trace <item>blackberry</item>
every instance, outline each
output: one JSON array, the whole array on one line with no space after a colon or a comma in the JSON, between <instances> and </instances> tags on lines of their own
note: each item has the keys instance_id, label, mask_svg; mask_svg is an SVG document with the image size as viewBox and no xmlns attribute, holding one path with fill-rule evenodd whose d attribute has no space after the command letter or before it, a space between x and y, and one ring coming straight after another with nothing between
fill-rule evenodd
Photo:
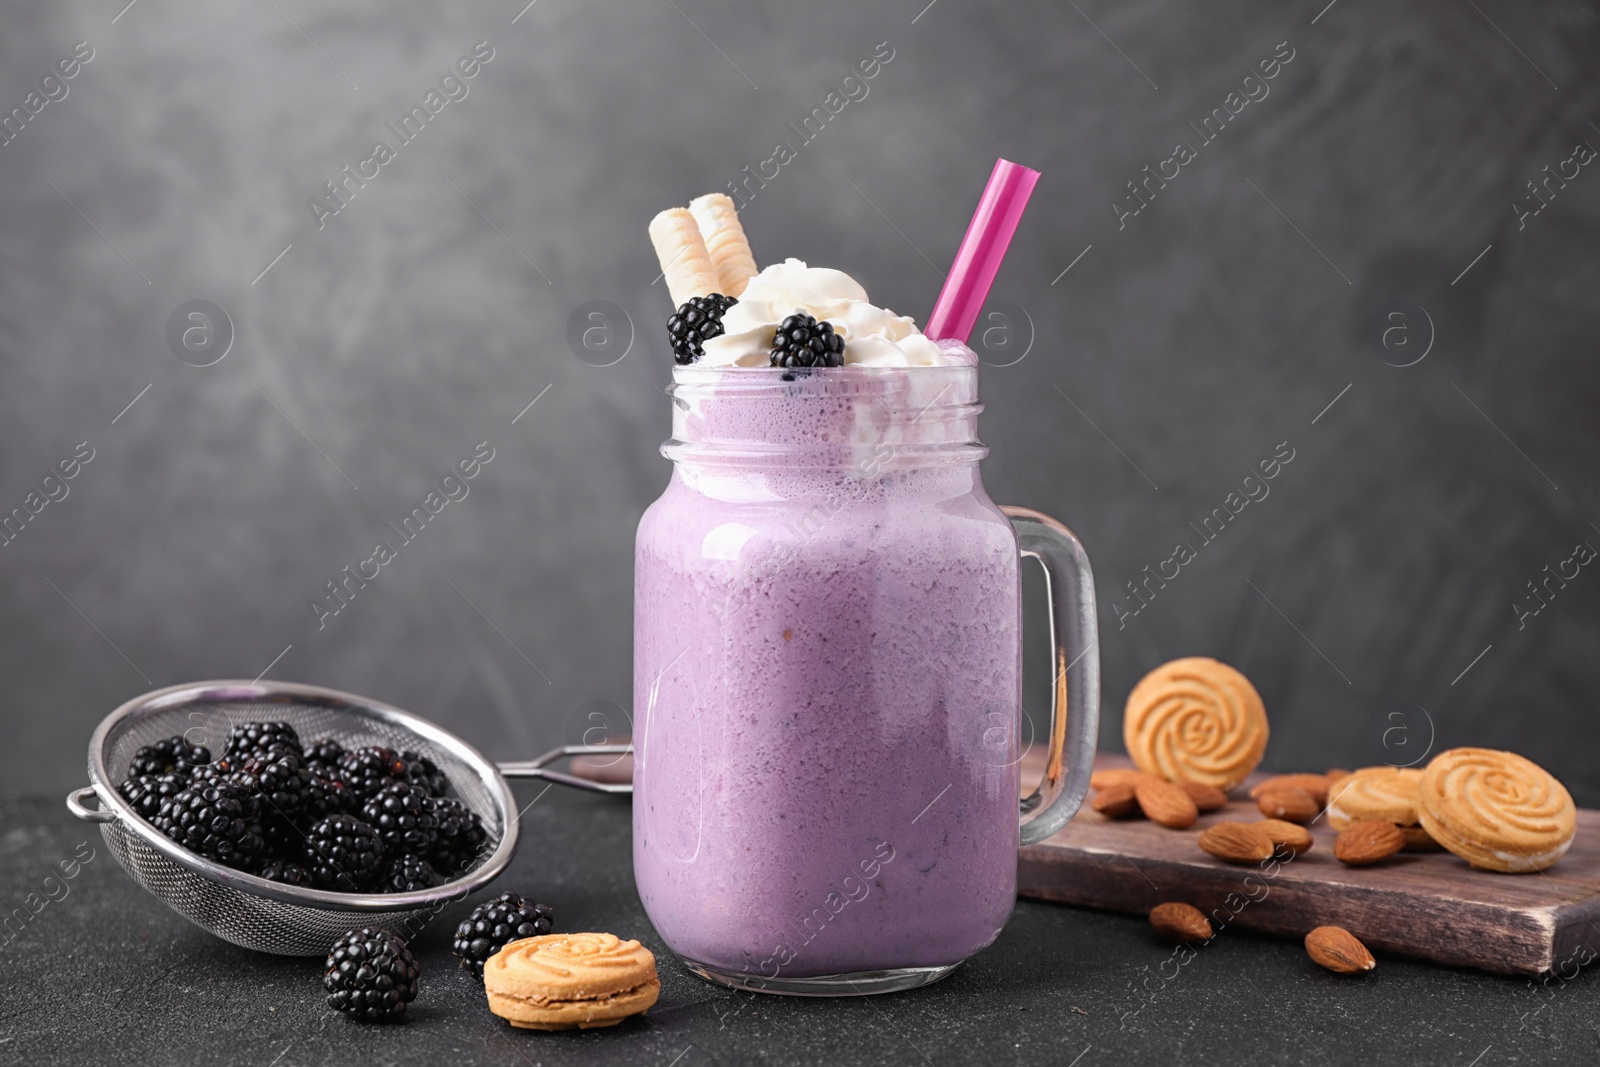
<instances>
[{"instance_id":1,"label":"blackberry","mask_svg":"<svg viewBox=\"0 0 1600 1067\"><path fill-rule=\"evenodd\" d=\"M331 738L321 738L313 741L304 748L304 755L308 766L312 764L326 764L330 766L336 766L339 760L344 755L345 750L339 742Z\"/></svg>"},{"instance_id":2,"label":"blackberry","mask_svg":"<svg viewBox=\"0 0 1600 1067\"><path fill-rule=\"evenodd\" d=\"M153 819L159 812L162 801L180 792L191 784L186 777L177 773L147 774L128 778L118 789L121 794L141 816L148 820Z\"/></svg>"},{"instance_id":3,"label":"blackberry","mask_svg":"<svg viewBox=\"0 0 1600 1067\"><path fill-rule=\"evenodd\" d=\"M329 1007L358 1019L386 1022L403 1021L408 1005L417 996L419 969L416 960L404 941L384 929L367 927L344 934L332 946L325 961L324 982Z\"/></svg>"},{"instance_id":4,"label":"blackberry","mask_svg":"<svg viewBox=\"0 0 1600 1067\"><path fill-rule=\"evenodd\" d=\"M252 826L259 812L257 799L238 786L225 782L196 783L163 800L152 823L170 839L198 854L236 868L247 869L258 861L265 845Z\"/></svg>"},{"instance_id":5,"label":"blackberry","mask_svg":"<svg viewBox=\"0 0 1600 1067\"><path fill-rule=\"evenodd\" d=\"M548 907L511 892L504 892L497 897L478 906L456 929L452 946L462 968L482 979L485 962L510 941L551 933L553 926L553 911Z\"/></svg>"},{"instance_id":6,"label":"blackberry","mask_svg":"<svg viewBox=\"0 0 1600 1067\"><path fill-rule=\"evenodd\" d=\"M437 844L428 859L445 879L453 878L473 866L489 839L480 817L455 798L436 798L432 801L436 823Z\"/></svg>"},{"instance_id":7,"label":"blackberry","mask_svg":"<svg viewBox=\"0 0 1600 1067\"><path fill-rule=\"evenodd\" d=\"M275 746L289 748L298 757L303 757L303 750L296 731L287 723L279 721L265 722L250 722L234 725L224 755L241 759L258 754L264 754Z\"/></svg>"},{"instance_id":8,"label":"blackberry","mask_svg":"<svg viewBox=\"0 0 1600 1067\"><path fill-rule=\"evenodd\" d=\"M428 860L414 855L402 855L390 862L379 883L380 892L403 893L436 887L443 881Z\"/></svg>"},{"instance_id":9,"label":"blackberry","mask_svg":"<svg viewBox=\"0 0 1600 1067\"><path fill-rule=\"evenodd\" d=\"M324 765L310 765L311 773L306 783L304 817L311 821L333 814L353 813L358 806L353 792L347 783L337 775L337 770L328 768ZM331 772L327 774L317 773L324 768Z\"/></svg>"},{"instance_id":10,"label":"blackberry","mask_svg":"<svg viewBox=\"0 0 1600 1067\"><path fill-rule=\"evenodd\" d=\"M380 834L365 822L349 815L334 815L319 820L307 831L304 847L305 866L309 869L318 888L348 892L365 892L371 887L384 866L384 852Z\"/></svg>"},{"instance_id":11,"label":"blackberry","mask_svg":"<svg viewBox=\"0 0 1600 1067\"><path fill-rule=\"evenodd\" d=\"M240 780L253 779L257 786L264 809L292 821L305 809L310 775L303 769L300 757L283 745L274 745L245 759L240 769Z\"/></svg>"},{"instance_id":12,"label":"blackberry","mask_svg":"<svg viewBox=\"0 0 1600 1067\"><path fill-rule=\"evenodd\" d=\"M190 776L192 782L215 782L241 779L245 757L235 754L226 753L209 762L194 768Z\"/></svg>"},{"instance_id":13,"label":"blackberry","mask_svg":"<svg viewBox=\"0 0 1600 1067\"><path fill-rule=\"evenodd\" d=\"M194 774L188 781L189 785L196 788L206 786L227 784L234 787L255 799L255 809L259 810L259 798L260 784L258 780L239 771L236 766L225 758L220 758L211 764L197 768Z\"/></svg>"},{"instance_id":14,"label":"blackberry","mask_svg":"<svg viewBox=\"0 0 1600 1067\"><path fill-rule=\"evenodd\" d=\"M314 888L312 874L303 867L291 861L279 859L270 862L261 870L260 876L270 881L306 888Z\"/></svg>"},{"instance_id":15,"label":"blackberry","mask_svg":"<svg viewBox=\"0 0 1600 1067\"><path fill-rule=\"evenodd\" d=\"M263 805L261 801L262 783L259 777L242 769L243 761L235 757L223 756L206 765L197 768L189 782L194 787L223 784L234 787L252 799L253 803L252 809L258 819ZM268 805L265 810L270 813L272 809Z\"/></svg>"},{"instance_id":16,"label":"blackberry","mask_svg":"<svg viewBox=\"0 0 1600 1067\"><path fill-rule=\"evenodd\" d=\"M425 790L409 781L392 782L366 801L361 810L361 818L378 832L388 853L397 856L407 853L424 855L433 849L438 839L434 802Z\"/></svg>"},{"instance_id":17,"label":"blackberry","mask_svg":"<svg viewBox=\"0 0 1600 1067\"><path fill-rule=\"evenodd\" d=\"M432 760L413 751L407 750L399 755L407 764L406 777L412 782L424 788L430 796L439 797L447 796L449 792L449 781Z\"/></svg>"},{"instance_id":18,"label":"blackberry","mask_svg":"<svg viewBox=\"0 0 1600 1067\"><path fill-rule=\"evenodd\" d=\"M407 777L408 764L394 750L381 746L370 746L346 752L339 762L340 775L349 787L357 800L363 802L377 793L392 781Z\"/></svg>"},{"instance_id":19,"label":"blackberry","mask_svg":"<svg viewBox=\"0 0 1600 1067\"><path fill-rule=\"evenodd\" d=\"M667 328L676 364L690 364L704 355L702 342L724 334L723 321L724 313L737 302L736 298L714 293L706 296L692 298L677 309L667 322Z\"/></svg>"},{"instance_id":20,"label":"blackberry","mask_svg":"<svg viewBox=\"0 0 1600 1067\"><path fill-rule=\"evenodd\" d=\"M137 750L130 765L128 775L130 779L142 776L175 773L186 776L193 772L196 767L211 763L211 753L205 746L191 745L181 736L174 736L150 745L143 746Z\"/></svg>"},{"instance_id":21,"label":"blackberry","mask_svg":"<svg viewBox=\"0 0 1600 1067\"><path fill-rule=\"evenodd\" d=\"M345 754L344 748L338 742L324 738L315 741L305 749L303 767L312 778L319 778L327 780L342 780L339 762Z\"/></svg>"},{"instance_id":22,"label":"blackberry","mask_svg":"<svg viewBox=\"0 0 1600 1067\"><path fill-rule=\"evenodd\" d=\"M797 312L784 319L777 329L770 355L770 364L775 367L837 367L843 365L844 338L835 332L831 323L824 321L820 323L811 315Z\"/></svg>"},{"instance_id":23,"label":"blackberry","mask_svg":"<svg viewBox=\"0 0 1600 1067\"><path fill-rule=\"evenodd\" d=\"M269 802L269 795L277 795L280 801L286 802L282 793L267 794L260 776L238 768L233 760L223 756L212 764L199 769L191 783L195 787L214 785L225 785L239 792L246 800L250 814L247 818L249 831L262 842L261 859L290 857L298 858L303 850L304 832L299 824L306 814L303 802L293 817L285 813L278 803Z\"/></svg>"}]
</instances>

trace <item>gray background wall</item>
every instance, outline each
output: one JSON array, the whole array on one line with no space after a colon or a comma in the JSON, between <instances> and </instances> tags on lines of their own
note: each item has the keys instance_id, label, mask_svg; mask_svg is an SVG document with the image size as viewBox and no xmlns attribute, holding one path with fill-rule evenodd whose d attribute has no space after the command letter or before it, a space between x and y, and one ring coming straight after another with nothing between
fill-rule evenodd
<instances>
[{"instance_id":1,"label":"gray background wall","mask_svg":"<svg viewBox=\"0 0 1600 1067\"><path fill-rule=\"evenodd\" d=\"M752 202L744 218L761 261L792 255L849 270L883 304L924 317L995 155L1045 172L997 290L1015 330L983 380L991 495L1058 514L1084 538L1099 575L1110 740L1131 683L1166 657L1205 652L1238 664L1263 690L1275 729L1268 762L1280 768L1411 761L1430 744L1511 746L1547 764L1593 804L1600 576L1589 566L1521 629L1512 605L1544 568L1599 540L1596 346L1600 174L1590 165L1521 229L1511 205L1541 171L1600 141L1600 28L1593 3L1154 3L795 2L503 0L400 9L381 3L72 1L8 8L0 41L0 108L11 110L78 40L95 50L77 77L0 151L0 507L12 509L81 441L95 458L0 554L0 793L77 785L89 731L117 703L159 684L262 672L364 692L436 718L496 756L528 756L629 704L632 525L666 480L666 301L643 227L655 211L721 186L758 161L884 40L895 58ZM497 458L380 577L321 631L308 602L483 439ZM450 104L320 231L307 204L481 40L495 50L463 101ZM1287 40L1294 60L1149 206L1119 229L1112 202ZM1123 629L1111 604L1284 441L1294 462ZM237 334L225 359L196 368L168 349L168 317L196 298L225 308ZM593 299L623 308L638 336L621 361L568 347L568 318Z\"/></svg>"}]
</instances>

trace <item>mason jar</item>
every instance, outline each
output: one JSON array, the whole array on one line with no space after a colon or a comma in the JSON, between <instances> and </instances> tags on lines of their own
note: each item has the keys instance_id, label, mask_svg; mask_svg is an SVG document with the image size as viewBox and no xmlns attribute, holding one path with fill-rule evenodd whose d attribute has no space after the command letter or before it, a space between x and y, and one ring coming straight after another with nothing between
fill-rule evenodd
<instances>
[{"instance_id":1,"label":"mason jar","mask_svg":"<svg viewBox=\"0 0 1600 1067\"><path fill-rule=\"evenodd\" d=\"M723 984L775 992L833 995L892 991L936 981L997 938L1014 905L1018 844L1053 834L1077 811L1087 787L1099 712L1093 583L1083 548L1064 526L1037 512L994 505L981 482L976 366L779 369L688 367L674 370L670 484L638 524L635 585L634 861L642 903L664 941L695 973ZM1021 556L1037 557L1049 578L1056 685L1044 780L1020 806Z\"/></svg>"}]
</instances>

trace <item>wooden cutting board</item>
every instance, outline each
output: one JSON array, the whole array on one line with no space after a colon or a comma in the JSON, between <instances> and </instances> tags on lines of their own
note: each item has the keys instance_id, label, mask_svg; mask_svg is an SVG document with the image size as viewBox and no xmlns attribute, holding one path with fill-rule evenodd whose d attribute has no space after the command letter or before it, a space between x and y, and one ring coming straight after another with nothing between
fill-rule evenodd
<instances>
[{"instance_id":1,"label":"wooden cutting board","mask_svg":"<svg viewBox=\"0 0 1600 1067\"><path fill-rule=\"evenodd\" d=\"M1187 901L1211 916L1215 931L1238 927L1298 939L1318 924L1344 926L1374 950L1508 974L1537 974L1590 961L1600 950L1600 811L1579 809L1576 838L1567 854L1547 872L1513 875L1477 871L1447 852L1404 853L1371 868L1350 868L1333 858L1334 834L1323 819L1310 828L1316 841L1311 851L1266 873L1217 861L1198 848L1197 837L1208 826L1223 820L1255 821L1261 814L1243 794L1259 775L1239 790L1226 809L1202 816L1192 828L1175 832L1142 819L1109 820L1085 807L1062 831L1043 842L1022 848L1019 866L1019 896L1139 914L1164 901ZM1037 781L1043 760L1024 759L1024 781ZM1101 756L1096 766L1130 766L1126 757Z\"/></svg>"}]
</instances>

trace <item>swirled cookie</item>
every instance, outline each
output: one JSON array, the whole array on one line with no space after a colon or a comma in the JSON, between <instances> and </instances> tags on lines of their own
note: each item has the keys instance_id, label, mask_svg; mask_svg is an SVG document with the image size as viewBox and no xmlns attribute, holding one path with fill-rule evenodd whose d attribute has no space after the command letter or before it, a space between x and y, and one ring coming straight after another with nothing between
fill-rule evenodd
<instances>
[{"instance_id":1,"label":"swirled cookie","mask_svg":"<svg viewBox=\"0 0 1600 1067\"><path fill-rule=\"evenodd\" d=\"M1241 783L1261 761L1268 738L1268 723L1261 698L1247 678L1234 668L1208 657L1190 657L1170 661L1147 674L1130 692L1124 711L1124 740L1129 755L1142 771L1171 780L1195 782L1226 790Z\"/></svg>"},{"instance_id":2,"label":"swirled cookie","mask_svg":"<svg viewBox=\"0 0 1600 1067\"><path fill-rule=\"evenodd\" d=\"M1341 830L1356 822L1374 820L1394 823L1405 835L1405 850L1413 852L1437 851L1440 847L1419 822L1418 791L1423 772L1419 769L1385 766L1366 767L1346 774L1329 787L1327 812L1329 823L1334 829Z\"/></svg>"},{"instance_id":3,"label":"swirled cookie","mask_svg":"<svg viewBox=\"0 0 1600 1067\"><path fill-rule=\"evenodd\" d=\"M1359 769L1336 782L1328 789L1328 820L1333 829L1342 830L1354 822L1369 820L1393 823L1403 829L1418 826L1418 788L1424 773L1418 769L1387 766L1374 766Z\"/></svg>"},{"instance_id":4,"label":"swirled cookie","mask_svg":"<svg viewBox=\"0 0 1600 1067\"><path fill-rule=\"evenodd\" d=\"M510 942L484 964L484 981L490 1010L519 1028L546 1030L608 1027L655 1004L660 988L653 954L635 940L623 941L608 933L547 934Z\"/></svg>"},{"instance_id":5,"label":"swirled cookie","mask_svg":"<svg viewBox=\"0 0 1600 1067\"><path fill-rule=\"evenodd\" d=\"M1549 773L1531 761L1514 753L1478 748L1457 748L1441 753L1430 762L1420 781L1419 812L1421 824L1437 842L1476 868L1516 873L1544 870L1568 850L1576 830L1576 807L1567 790Z\"/></svg>"}]
</instances>

